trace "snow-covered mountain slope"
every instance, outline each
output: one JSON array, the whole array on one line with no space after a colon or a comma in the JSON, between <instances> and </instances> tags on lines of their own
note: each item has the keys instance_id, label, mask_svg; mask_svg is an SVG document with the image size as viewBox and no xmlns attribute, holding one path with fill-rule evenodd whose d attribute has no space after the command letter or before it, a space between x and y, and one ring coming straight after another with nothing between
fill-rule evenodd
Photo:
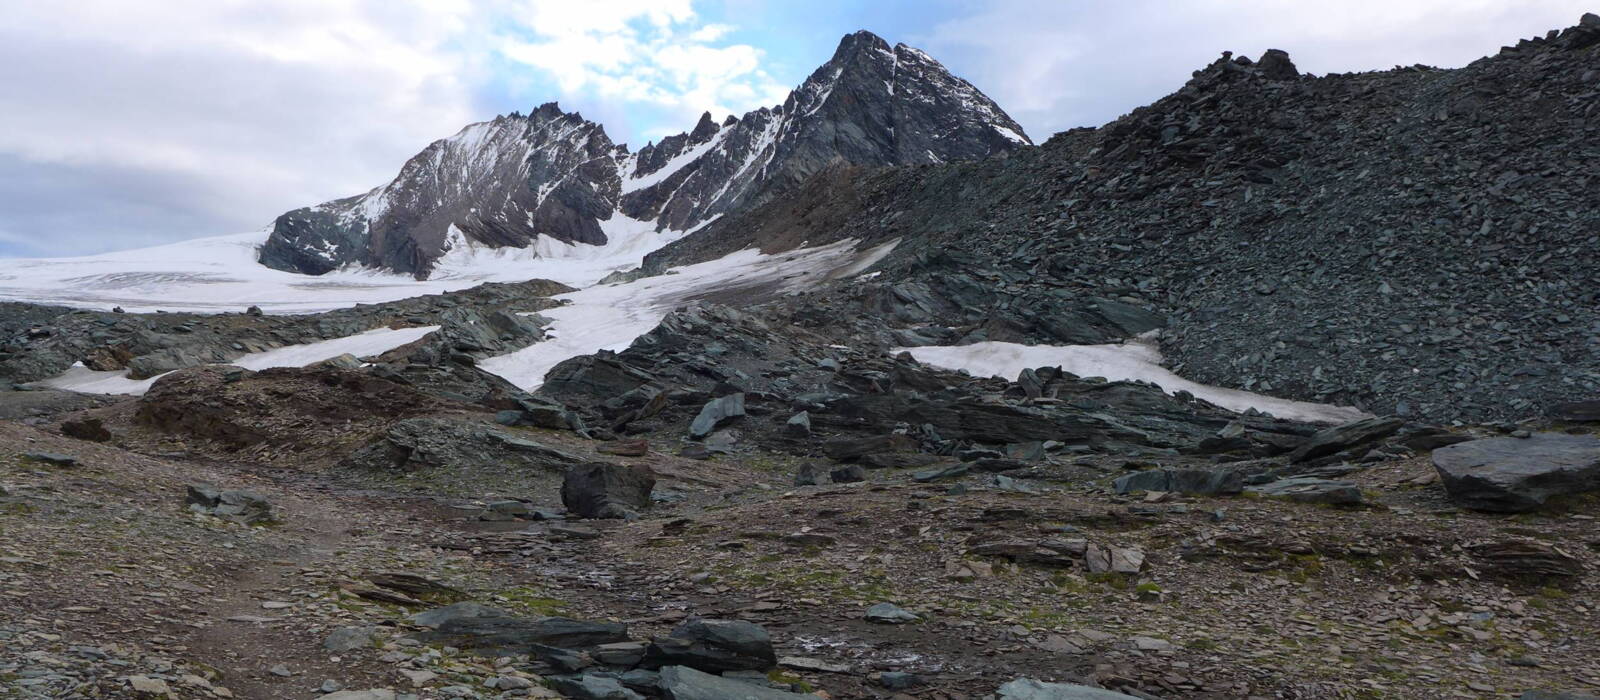
<instances>
[{"instance_id":1,"label":"snow-covered mountain slope","mask_svg":"<svg viewBox=\"0 0 1600 700\"><path fill-rule=\"evenodd\" d=\"M268 236L261 232L206 238L159 246L76 258L11 259L0 261L0 299L95 309L122 307L129 312L165 311L235 312L253 304L272 314L315 312L469 288L485 282L514 282L544 278L576 287L590 286L610 273L637 267L644 255L680 234L655 232L653 224L619 217L603 222L602 230L612 243L605 246L560 243L541 236L538 245L527 248L496 248L473 242L454 229L430 279L423 281L384 270L352 266L314 277L259 266L256 260Z\"/></svg>"},{"instance_id":2,"label":"snow-covered mountain slope","mask_svg":"<svg viewBox=\"0 0 1600 700\"><path fill-rule=\"evenodd\" d=\"M655 232L684 232L726 213L745 208L798 184L832 162L874 166L918 164L981 158L1030 144L1021 127L979 91L916 48L891 45L867 31L845 36L833 57L799 86L783 104L716 123L708 112L693 129L632 152L611 141L602 126L549 102L525 116L515 113L470 126L414 156L394 180L365 194L292 211L278 217L258 259L275 270L320 275L351 267L379 269L428 279L461 248L534 251L501 257L527 258L555 245L612 246L621 230L631 247L664 245L672 234L641 239L633 229L641 222Z\"/></svg>"}]
</instances>

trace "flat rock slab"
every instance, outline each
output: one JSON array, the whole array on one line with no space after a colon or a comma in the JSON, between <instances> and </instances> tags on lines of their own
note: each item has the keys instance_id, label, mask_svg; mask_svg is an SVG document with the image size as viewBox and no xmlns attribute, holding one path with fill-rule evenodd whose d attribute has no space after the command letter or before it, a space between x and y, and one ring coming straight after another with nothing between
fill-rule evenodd
<instances>
[{"instance_id":1,"label":"flat rock slab","mask_svg":"<svg viewBox=\"0 0 1600 700\"><path fill-rule=\"evenodd\" d=\"M1353 482L1307 477L1301 477L1282 480L1262 485L1247 487L1246 492L1266 497L1287 499L1298 502L1332 505L1354 505L1362 503L1362 495L1359 488Z\"/></svg>"},{"instance_id":2,"label":"flat rock slab","mask_svg":"<svg viewBox=\"0 0 1600 700\"><path fill-rule=\"evenodd\" d=\"M1374 417L1325 429L1313 435L1307 442L1296 449L1290 455L1290 461L1296 463L1331 455L1384 438L1397 432L1405 425L1404 420L1391 417Z\"/></svg>"},{"instance_id":3,"label":"flat rock slab","mask_svg":"<svg viewBox=\"0 0 1600 700\"><path fill-rule=\"evenodd\" d=\"M1553 497L1600 490L1600 437L1540 432L1527 438L1504 437L1470 441L1437 449L1431 455L1445 490L1454 502L1466 508L1495 512L1526 512L1540 509Z\"/></svg>"},{"instance_id":4,"label":"flat rock slab","mask_svg":"<svg viewBox=\"0 0 1600 700\"><path fill-rule=\"evenodd\" d=\"M1019 678L1003 685L997 690L1000 700L1138 700L1132 696L1108 690L1079 685L1043 682L1027 678Z\"/></svg>"},{"instance_id":5,"label":"flat rock slab","mask_svg":"<svg viewBox=\"0 0 1600 700\"><path fill-rule=\"evenodd\" d=\"M668 666L660 671L660 687L665 697L671 700L798 700L815 699L815 695L794 693L710 674L682 666Z\"/></svg>"},{"instance_id":6,"label":"flat rock slab","mask_svg":"<svg viewBox=\"0 0 1600 700\"><path fill-rule=\"evenodd\" d=\"M1243 490L1243 474L1237 470L1231 469L1204 470L1200 469L1172 469L1162 468L1128 474L1116 479L1113 485L1117 493L1124 494L1140 491L1157 491L1201 495L1238 494Z\"/></svg>"}]
</instances>

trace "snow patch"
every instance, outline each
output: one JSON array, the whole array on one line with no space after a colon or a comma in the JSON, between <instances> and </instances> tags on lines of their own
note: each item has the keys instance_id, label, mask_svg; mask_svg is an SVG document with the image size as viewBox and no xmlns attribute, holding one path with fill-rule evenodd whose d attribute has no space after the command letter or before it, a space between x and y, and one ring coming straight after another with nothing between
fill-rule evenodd
<instances>
[{"instance_id":1,"label":"snow patch","mask_svg":"<svg viewBox=\"0 0 1600 700\"><path fill-rule=\"evenodd\" d=\"M1276 398L1248 392L1199 384L1182 378L1161 365L1162 355L1151 340L1142 337L1123 344L1065 346L1034 346L992 341L959 346L934 346L895 348L892 353L908 352L920 362L952 370L964 370L976 376L995 376L1014 381L1024 368L1057 367L1081 377L1103 377L1112 381L1143 381L1157 384L1168 394L1186 391L1199 398L1232 411L1243 412L1253 408L1280 418L1319 423L1339 424L1371 417L1358 409Z\"/></svg>"},{"instance_id":2,"label":"snow patch","mask_svg":"<svg viewBox=\"0 0 1600 700\"><path fill-rule=\"evenodd\" d=\"M398 329L377 329L350 336L307 344L295 345L244 355L226 364L257 371L275 367L302 367L346 354L361 356L379 354L414 341L436 330L439 325ZM129 379L124 371L95 371L77 363L63 375L33 383L37 386L88 393L142 395L159 379L169 373L142 380Z\"/></svg>"}]
</instances>

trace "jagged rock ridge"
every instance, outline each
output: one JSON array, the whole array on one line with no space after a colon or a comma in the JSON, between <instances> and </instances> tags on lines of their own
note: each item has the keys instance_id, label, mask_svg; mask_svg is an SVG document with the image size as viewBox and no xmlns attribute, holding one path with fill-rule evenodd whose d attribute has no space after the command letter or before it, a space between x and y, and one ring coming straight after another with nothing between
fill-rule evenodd
<instances>
[{"instance_id":1,"label":"jagged rock ridge","mask_svg":"<svg viewBox=\"0 0 1600 700\"><path fill-rule=\"evenodd\" d=\"M542 236L564 243L606 245L608 226L653 226L657 230L685 231L725 213L745 208L798 185L833 162L869 166L922 164L982 158L1030 144L1022 128L972 85L954 76L924 52L862 31L844 37L833 57L779 104L716 123L707 112L692 131L665 138L634 153L610 140L602 126L548 103L525 116L516 113L469 126L450 138L437 141L409 161L393 181L366 194L291 211L279 217L259 259L266 267L318 275L353 263L427 277L441 256L458 245L529 247Z\"/></svg>"}]
</instances>

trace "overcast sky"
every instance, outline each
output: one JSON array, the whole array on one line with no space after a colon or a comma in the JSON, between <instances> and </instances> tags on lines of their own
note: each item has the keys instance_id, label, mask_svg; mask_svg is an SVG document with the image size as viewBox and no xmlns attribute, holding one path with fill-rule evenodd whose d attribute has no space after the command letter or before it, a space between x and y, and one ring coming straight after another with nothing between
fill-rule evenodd
<instances>
[{"instance_id":1,"label":"overcast sky","mask_svg":"<svg viewBox=\"0 0 1600 700\"><path fill-rule=\"evenodd\" d=\"M925 50L994 98L1038 141L1069 127L1101 124L1174 90L1223 49L1256 57L1267 48L1285 48L1302 71L1320 73L1380 69L1419 63L1455 68L1525 37L1575 24L1592 0L1352 0L1314 4L1298 0L1078 0L702 0L261 0L4 0L0 45L0 257L78 255L260 229L285 210L365 191L390 179L409 156L468 123L553 100L605 125L613 139L633 146L690 128L703 110L720 117L776 103L829 55L842 35L863 28Z\"/></svg>"}]
</instances>

